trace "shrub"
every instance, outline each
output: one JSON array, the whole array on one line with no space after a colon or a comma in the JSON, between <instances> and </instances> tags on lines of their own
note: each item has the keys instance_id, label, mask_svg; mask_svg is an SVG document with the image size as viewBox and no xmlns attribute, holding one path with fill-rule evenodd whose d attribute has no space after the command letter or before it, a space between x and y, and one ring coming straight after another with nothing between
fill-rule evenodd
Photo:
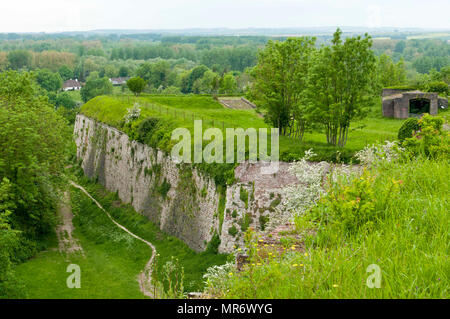
<instances>
[{"instance_id":1,"label":"shrub","mask_svg":"<svg viewBox=\"0 0 450 319\"><path fill-rule=\"evenodd\" d=\"M141 143L149 144L152 136L154 132L158 129L160 121L158 118L149 117L142 121L139 125L137 129L137 138L136 140ZM148 145L151 146L153 145Z\"/></svg>"},{"instance_id":2,"label":"shrub","mask_svg":"<svg viewBox=\"0 0 450 319\"><path fill-rule=\"evenodd\" d=\"M407 155L411 158L420 155L435 159L440 158L448 158L449 154L450 135L449 132L442 129L444 121L441 117L430 116L429 114L425 114L419 121L420 131L412 137L404 140L402 145L406 150Z\"/></svg>"},{"instance_id":3,"label":"shrub","mask_svg":"<svg viewBox=\"0 0 450 319\"><path fill-rule=\"evenodd\" d=\"M250 225L252 221L252 217L250 213L245 213L242 218L238 222L240 226L242 231L245 232L248 228Z\"/></svg>"},{"instance_id":4,"label":"shrub","mask_svg":"<svg viewBox=\"0 0 450 319\"><path fill-rule=\"evenodd\" d=\"M260 215L259 219L260 225L261 232L262 231L264 231L267 223L269 220L269 216Z\"/></svg>"},{"instance_id":5,"label":"shrub","mask_svg":"<svg viewBox=\"0 0 450 319\"><path fill-rule=\"evenodd\" d=\"M389 181L383 188L384 192L377 191L376 182L376 176L365 170L361 176L356 178L349 184L339 182L331 185L327 195L322 197L317 206L312 207L310 214L313 220L320 221L321 227L327 227L327 226L341 230L341 234L353 234L359 231L371 230L376 222L379 221L389 198L395 194L401 182L393 180Z\"/></svg>"},{"instance_id":6,"label":"shrub","mask_svg":"<svg viewBox=\"0 0 450 319\"><path fill-rule=\"evenodd\" d=\"M237 235L238 232L235 226L234 225L232 226L228 229L228 233L232 236L233 236L233 237Z\"/></svg>"},{"instance_id":7,"label":"shrub","mask_svg":"<svg viewBox=\"0 0 450 319\"><path fill-rule=\"evenodd\" d=\"M385 144L374 144L370 146L366 146L363 150L360 151L355 154L356 159L363 165L374 165L382 163L391 162L396 160L400 158L400 152L402 149L398 147L397 142L385 141Z\"/></svg>"},{"instance_id":8,"label":"shrub","mask_svg":"<svg viewBox=\"0 0 450 319\"><path fill-rule=\"evenodd\" d=\"M244 188L241 186L240 189L240 200L244 202L245 203L245 207L247 210L248 206L248 191Z\"/></svg>"},{"instance_id":9,"label":"shrub","mask_svg":"<svg viewBox=\"0 0 450 319\"><path fill-rule=\"evenodd\" d=\"M140 117L141 109L140 105L137 103L135 103L132 108L128 108L127 111L127 113L124 118L126 124L134 121L138 119Z\"/></svg>"},{"instance_id":10,"label":"shrub","mask_svg":"<svg viewBox=\"0 0 450 319\"><path fill-rule=\"evenodd\" d=\"M419 124L419 120L416 118L410 118L406 120L405 120L400 128L398 132L398 138L401 142L407 138L411 138L415 132L419 130L420 128Z\"/></svg>"},{"instance_id":11,"label":"shrub","mask_svg":"<svg viewBox=\"0 0 450 319\"><path fill-rule=\"evenodd\" d=\"M163 198L164 199L166 198L167 194L169 191L171 187L171 185L165 178L162 183L162 184L157 187L157 190Z\"/></svg>"},{"instance_id":12,"label":"shrub","mask_svg":"<svg viewBox=\"0 0 450 319\"><path fill-rule=\"evenodd\" d=\"M447 96L449 92L449 89L448 84L442 81L435 81L433 82L428 83L426 88L428 92L432 92L442 94L446 96Z\"/></svg>"},{"instance_id":13,"label":"shrub","mask_svg":"<svg viewBox=\"0 0 450 319\"><path fill-rule=\"evenodd\" d=\"M221 242L220 237L217 233L218 232L215 232L207 246L205 252L209 253L218 254L218 248Z\"/></svg>"}]
</instances>

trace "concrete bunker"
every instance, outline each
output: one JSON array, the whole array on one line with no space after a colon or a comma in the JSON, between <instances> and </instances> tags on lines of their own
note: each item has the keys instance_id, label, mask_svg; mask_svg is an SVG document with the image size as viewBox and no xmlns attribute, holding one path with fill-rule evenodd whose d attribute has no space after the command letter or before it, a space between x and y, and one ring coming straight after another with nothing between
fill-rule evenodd
<instances>
[{"instance_id":1,"label":"concrete bunker","mask_svg":"<svg viewBox=\"0 0 450 319\"><path fill-rule=\"evenodd\" d=\"M448 99L439 97L438 93L415 91L392 89L383 89L382 112L383 116L403 119L411 117L416 117L426 113L433 115L438 115L438 108L448 108Z\"/></svg>"}]
</instances>

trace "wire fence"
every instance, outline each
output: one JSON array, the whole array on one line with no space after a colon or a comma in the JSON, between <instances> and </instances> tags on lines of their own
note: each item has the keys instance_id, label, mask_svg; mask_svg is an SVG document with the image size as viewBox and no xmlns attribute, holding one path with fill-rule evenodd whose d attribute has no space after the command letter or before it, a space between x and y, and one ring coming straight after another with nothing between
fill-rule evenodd
<instances>
[{"instance_id":1,"label":"wire fence","mask_svg":"<svg viewBox=\"0 0 450 319\"><path fill-rule=\"evenodd\" d=\"M198 112L194 112L187 110L180 109L175 107L170 107L141 100L134 96L126 95L121 95L116 97L125 103L133 105L134 103L138 103L140 105L152 110L161 115L169 116L177 119L190 120L193 122L196 120L201 120L203 125L221 129L223 132L227 128L237 128L242 127L241 125L209 117L203 114L199 114Z\"/></svg>"}]
</instances>

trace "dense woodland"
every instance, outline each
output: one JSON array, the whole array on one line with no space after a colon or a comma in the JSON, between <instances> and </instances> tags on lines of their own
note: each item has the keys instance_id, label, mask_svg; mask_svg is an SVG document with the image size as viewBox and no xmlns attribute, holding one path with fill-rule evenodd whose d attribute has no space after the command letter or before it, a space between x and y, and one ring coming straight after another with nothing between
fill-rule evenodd
<instances>
[{"instance_id":1,"label":"dense woodland","mask_svg":"<svg viewBox=\"0 0 450 319\"><path fill-rule=\"evenodd\" d=\"M250 98L256 98L255 92L251 90L255 81L255 67L268 41L284 41L286 37L250 36L183 36L152 34L122 35L115 34L107 35L33 34L35 35L4 34L0 36L0 71L11 70L33 71L40 86L45 90L50 102L56 107L65 106L59 112L72 121L74 116L74 109L80 102L84 102L98 95L112 93L113 89L107 78L120 77L140 77L147 82L142 92L157 94L245 94ZM397 34L392 34L390 40L383 37L373 39L371 49L377 58L377 73L371 78L372 86L377 89L389 86L407 85L426 89L427 84L445 81L449 84L449 66L450 46L445 40L435 39L408 39ZM69 79L77 79L85 84L81 96L60 92L63 82ZM313 45L316 48L333 43L333 36L316 36ZM303 127L298 128L291 122L290 135L301 136ZM351 35L343 33L343 39ZM129 91L124 86L122 91Z\"/></svg>"}]
</instances>

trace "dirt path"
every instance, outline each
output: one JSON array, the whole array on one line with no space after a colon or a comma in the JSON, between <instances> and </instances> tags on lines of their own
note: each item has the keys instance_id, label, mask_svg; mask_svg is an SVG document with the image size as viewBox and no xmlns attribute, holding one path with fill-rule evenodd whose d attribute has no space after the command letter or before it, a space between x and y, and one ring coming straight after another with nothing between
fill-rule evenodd
<instances>
[{"instance_id":1,"label":"dirt path","mask_svg":"<svg viewBox=\"0 0 450 319\"><path fill-rule=\"evenodd\" d=\"M72 254L73 253L79 252L84 256L83 250L80 244L77 239L73 237L72 232L73 234L74 227L72 222L73 216L70 203L70 193L67 191L65 191L63 200L59 204L58 211L62 219L62 224L57 227L56 231L58 239L58 250L62 253Z\"/></svg>"},{"instance_id":2,"label":"dirt path","mask_svg":"<svg viewBox=\"0 0 450 319\"><path fill-rule=\"evenodd\" d=\"M71 185L79 189L87 195L109 218L114 224L126 232L133 237L141 241L150 247L152 251L152 255L150 259L147 263L144 269L138 276L138 280L140 289L144 295L149 297L155 299L155 295L154 293L155 289L151 282L151 278L153 269L153 265L154 259L156 255L156 249L153 244L147 241L136 235L120 224L115 221L112 217L101 205L98 201L97 201L81 186L70 180Z\"/></svg>"}]
</instances>

